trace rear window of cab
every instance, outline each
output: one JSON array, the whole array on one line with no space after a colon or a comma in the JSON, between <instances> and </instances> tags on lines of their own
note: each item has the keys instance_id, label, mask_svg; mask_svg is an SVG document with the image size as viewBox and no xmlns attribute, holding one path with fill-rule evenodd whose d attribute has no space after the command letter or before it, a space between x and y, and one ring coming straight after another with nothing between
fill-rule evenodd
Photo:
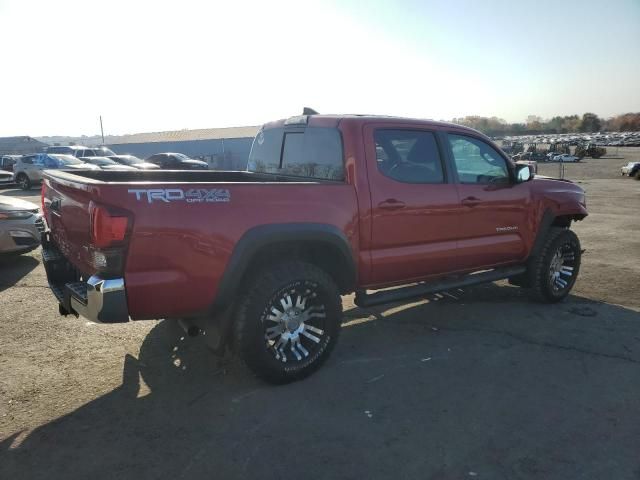
<instances>
[{"instance_id":1,"label":"rear window of cab","mask_svg":"<svg viewBox=\"0 0 640 480\"><path fill-rule=\"evenodd\" d=\"M260 130L254 139L249 157L247 170L252 172L276 174L306 178L339 181L344 180L344 167L342 141L339 131L335 128L315 127L308 127L301 129L275 128Z\"/></svg>"}]
</instances>

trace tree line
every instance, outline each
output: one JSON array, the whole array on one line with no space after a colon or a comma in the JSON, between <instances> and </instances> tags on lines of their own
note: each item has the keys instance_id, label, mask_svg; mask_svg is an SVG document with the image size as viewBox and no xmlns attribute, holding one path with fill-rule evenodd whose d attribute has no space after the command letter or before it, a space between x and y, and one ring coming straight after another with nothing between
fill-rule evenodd
<instances>
[{"instance_id":1,"label":"tree line","mask_svg":"<svg viewBox=\"0 0 640 480\"><path fill-rule=\"evenodd\" d=\"M508 123L504 120L496 117L467 116L453 119L453 123L455 123L473 128L491 136L516 135L556 134L565 133L580 133L608 131L622 132L627 131L640 131L640 113L627 113L604 119L593 113L584 113L581 117L577 115L561 116L556 116L548 120L544 120L538 116L530 115L524 123Z\"/></svg>"}]
</instances>

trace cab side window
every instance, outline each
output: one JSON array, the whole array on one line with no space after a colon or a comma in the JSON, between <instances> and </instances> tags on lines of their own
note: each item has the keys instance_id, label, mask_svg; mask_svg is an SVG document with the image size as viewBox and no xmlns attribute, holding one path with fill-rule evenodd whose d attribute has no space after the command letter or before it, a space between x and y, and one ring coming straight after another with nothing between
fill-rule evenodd
<instances>
[{"instance_id":1,"label":"cab side window","mask_svg":"<svg viewBox=\"0 0 640 480\"><path fill-rule=\"evenodd\" d=\"M479 139L463 135L451 134L447 134L448 140L451 150L460 183L467 184L510 184L510 179L509 170L506 161L493 147Z\"/></svg>"},{"instance_id":2,"label":"cab side window","mask_svg":"<svg viewBox=\"0 0 640 480\"><path fill-rule=\"evenodd\" d=\"M437 141L433 132L412 130L379 129L374 132L374 136L376 151L376 161L379 171L386 176L401 183L426 184L438 184L445 183L445 177Z\"/></svg>"}]
</instances>

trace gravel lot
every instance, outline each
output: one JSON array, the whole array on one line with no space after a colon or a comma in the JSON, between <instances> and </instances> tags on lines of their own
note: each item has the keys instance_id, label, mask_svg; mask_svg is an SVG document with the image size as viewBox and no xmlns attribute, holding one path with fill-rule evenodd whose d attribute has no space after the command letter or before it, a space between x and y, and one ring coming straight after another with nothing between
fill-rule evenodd
<instances>
[{"instance_id":1,"label":"gravel lot","mask_svg":"<svg viewBox=\"0 0 640 480\"><path fill-rule=\"evenodd\" d=\"M587 191L590 217L575 226L586 252L579 281L568 301L552 306L532 303L523 291L502 282L379 309L355 309L349 296L344 299L346 319L339 345L326 365L309 380L277 388L261 383L233 358L220 359L208 353L198 339L181 339L181 333L169 322L153 321L115 325L91 324L82 319L58 317L55 301L48 290L38 252L0 262L0 478L262 478L400 478L459 479L465 478L640 479L640 295L638 291L640 276L640 182L619 176L619 165L640 157L640 149L619 149L624 158L604 158L567 166L566 177L577 180ZM1 193L39 201L39 193L6 190ZM558 165L543 164L539 173L555 175Z\"/></svg>"}]
</instances>

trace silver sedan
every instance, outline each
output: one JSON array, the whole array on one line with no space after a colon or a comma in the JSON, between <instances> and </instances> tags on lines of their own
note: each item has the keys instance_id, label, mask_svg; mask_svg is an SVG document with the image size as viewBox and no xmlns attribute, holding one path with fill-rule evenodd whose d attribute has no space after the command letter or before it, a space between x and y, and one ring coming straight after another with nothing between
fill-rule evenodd
<instances>
[{"instance_id":1,"label":"silver sedan","mask_svg":"<svg viewBox=\"0 0 640 480\"><path fill-rule=\"evenodd\" d=\"M12 253L16 254L25 253L37 248L40 244L40 235L45 229L44 221L39 213L39 209L37 205L20 199L0 195L0 254L7 254Z\"/></svg>"}]
</instances>

